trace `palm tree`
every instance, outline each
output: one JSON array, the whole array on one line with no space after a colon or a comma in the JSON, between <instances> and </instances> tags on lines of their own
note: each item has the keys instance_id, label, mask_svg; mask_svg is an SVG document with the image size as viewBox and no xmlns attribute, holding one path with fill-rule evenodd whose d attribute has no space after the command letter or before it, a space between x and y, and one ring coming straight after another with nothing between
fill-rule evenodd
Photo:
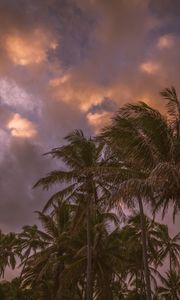
<instances>
[{"instance_id":1,"label":"palm tree","mask_svg":"<svg viewBox=\"0 0 180 300\"><path fill-rule=\"evenodd\" d=\"M171 87L172 88L167 88L162 91L161 94L166 101L167 112L168 112L166 121L169 138L166 142L170 144L166 152L166 157L160 157L159 161L152 171L149 177L149 181L153 188L156 192L156 200L154 204L155 212L162 208L163 218L168 208L170 203L173 204L173 218L175 219L176 214L178 214L180 207L180 144L180 102L177 96L175 88Z\"/></svg>"},{"instance_id":2,"label":"palm tree","mask_svg":"<svg viewBox=\"0 0 180 300\"><path fill-rule=\"evenodd\" d=\"M119 237L119 222L117 217L114 213L110 212L97 212L94 222L93 227L93 269L95 286L94 289L94 299L99 300L107 299L108 300L115 298L114 283L119 281L119 287L123 285L123 281L118 278L117 274L121 274L125 273L125 269L122 254L123 244ZM113 230L108 227L116 227Z\"/></svg>"},{"instance_id":3,"label":"palm tree","mask_svg":"<svg viewBox=\"0 0 180 300\"><path fill-rule=\"evenodd\" d=\"M72 198L77 199L80 194L85 202L86 202L87 238L87 300L92 300L92 282L92 241L91 230L93 218L93 208L95 205L102 206L104 203L104 195L108 193L108 189L105 185L105 179L103 179L103 175L99 176L99 168L104 166L104 160L102 154L102 147L90 138L85 137L82 131L76 131L66 137L67 145L57 148L56 148L49 152L53 157L60 159L65 165L65 169L61 169L57 171L53 171L47 176L38 181L35 186L43 186L43 188L48 188L56 183L60 184L61 190L52 196L45 207L45 209L49 208L54 202L60 201L73 202ZM62 184L67 184L63 190L62 188Z\"/></svg>"},{"instance_id":4,"label":"palm tree","mask_svg":"<svg viewBox=\"0 0 180 300\"><path fill-rule=\"evenodd\" d=\"M7 266L12 268L13 269L15 268L16 264L16 256L18 256L18 254L15 249L15 247L17 243L17 239L16 234L12 233L7 234L3 234L0 230L0 277L4 277L5 270Z\"/></svg>"},{"instance_id":5,"label":"palm tree","mask_svg":"<svg viewBox=\"0 0 180 300\"><path fill-rule=\"evenodd\" d=\"M124 169L131 169L128 180L122 183L122 180L116 195L116 200L120 198L132 206L137 201L141 218L141 225L144 267L146 276L147 299L152 300L151 292L147 254L147 239L145 226L144 207L143 202L151 201L156 210L163 206L163 212L164 214L170 202L174 202L174 216L180 208L179 202L180 188L180 174L179 169L180 155L180 137L179 132L180 116L179 109L180 105L174 88L163 90L162 95L168 100L167 104L168 110L168 120L157 110L142 102L135 104L128 104L121 108L118 113L113 119L112 125L104 130L101 136L114 155L119 157L119 167L121 168L124 161Z\"/></svg>"},{"instance_id":6,"label":"palm tree","mask_svg":"<svg viewBox=\"0 0 180 300\"><path fill-rule=\"evenodd\" d=\"M74 222L77 216L77 212L79 209L78 205L65 203L59 203L50 215L46 215L43 213L39 213L39 218L45 231L39 231L44 240L46 246L39 249L27 259L25 267L23 271L23 286L32 288L42 295L46 295L47 299L57 299L61 298L66 299L79 300L86 299L87 295L86 287L86 266L87 262L86 247L86 228L85 223L79 228L74 230ZM95 300L108 299L113 299L117 293L117 284L119 281L119 287L122 286L122 279L118 278L118 274L125 272L124 262L121 254L123 245L119 237L118 224L118 218L114 213L106 211L104 213L97 211L93 220L91 228L92 244L93 270L93 275L94 289L93 296ZM114 222L114 230L109 231Z\"/></svg>"},{"instance_id":7,"label":"palm tree","mask_svg":"<svg viewBox=\"0 0 180 300\"><path fill-rule=\"evenodd\" d=\"M166 277L162 277L161 275L161 280L163 284L163 286L158 287L157 292L158 296L160 296L160 299L169 300L176 300L180 299L180 278L179 274L174 271L170 272L170 271L166 273Z\"/></svg>"},{"instance_id":8,"label":"palm tree","mask_svg":"<svg viewBox=\"0 0 180 300\"><path fill-rule=\"evenodd\" d=\"M179 268L180 254L180 233L176 234L173 238L170 237L168 227L167 225L162 224L160 225L159 226L159 232L158 232L161 245L161 247L158 253L159 260L161 263L162 264L164 260L168 257L169 257L169 266L170 272L172 272L174 268L175 269Z\"/></svg>"},{"instance_id":9,"label":"palm tree","mask_svg":"<svg viewBox=\"0 0 180 300\"><path fill-rule=\"evenodd\" d=\"M145 294L144 277L144 269L142 255L143 251L142 250L141 227L140 216L141 215L137 214L129 217L129 218L126 224L122 229L121 234L121 238L125 246L124 260L128 261L126 267L129 271L127 275L130 286L133 287L136 293ZM147 237L147 242L148 250L147 255L150 274L151 280L155 287L157 287L156 278L159 274L156 268L154 268L154 264L156 267L157 257L157 253L161 246L161 242L159 239L158 232L160 223L155 222L146 216L145 217L145 222Z\"/></svg>"},{"instance_id":10,"label":"palm tree","mask_svg":"<svg viewBox=\"0 0 180 300\"><path fill-rule=\"evenodd\" d=\"M26 263L29 257L39 249L40 249L45 246L44 241L43 241L39 230L38 229L37 225L34 225L32 226L27 225L22 227L22 232L18 234L17 239L17 243L15 246L15 248L21 258L20 268L21 266L22 268L21 273L21 277L26 266Z\"/></svg>"},{"instance_id":11,"label":"palm tree","mask_svg":"<svg viewBox=\"0 0 180 300\"><path fill-rule=\"evenodd\" d=\"M38 212L39 219L45 231L40 230L36 230L41 240L41 247L36 248L36 251L29 256L26 261L22 274L23 286L30 286L42 294L46 294L47 299L52 299L56 298L56 294L59 288L59 279L64 268L64 261L66 253L66 244L68 239L70 227L69 227L72 222L72 209L71 204L63 203L55 208L52 215L46 215L40 212Z\"/></svg>"},{"instance_id":12,"label":"palm tree","mask_svg":"<svg viewBox=\"0 0 180 300\"><path fill-rule=\"evenodd\" d=\"M27 225L22 227L23 231L18 235L18 248L21 252L22 253L24 258L28 258L31 254L36 253L36 252L38 248L43 246L43 244L40 236L39 233L37 225L34 225L32 226Z\"/></svg>"},{"instance_id":13,"label":"palm tree","mask_svg":"<svg viewBox=\"0 0 180 300\"><path fill-rule=\"evenodd\" d=\"M117 284L117 279L116 275L123 271L124 265L123 260L120 254L122 245L121 241L120 241L118 232L116 229L109 233L109 223L117 222L117 218L114 214L110 213L103 213L97 212L96 216L93 221L92 228L91 226L92 234L92 247L93 269L93 299L100 300L105 299L109 300L114 298L116 294L116 290L114 288L114 283L115 279ZM63 272L61 277L63 286L63 290L60 291L66 293L68 289L69 291L72 286L75 292L75 286L78 286L78 279L81 287L81 295L80 299L86 299L86 292L84 289L84 282L85 270L87 258L85 249L86 245L85 235L86 231L85 227L82 227L78 234L73 239L71 236L69 247L73 250L71 253L71 258L65 268Z\"/></svg>"}]
</instances>

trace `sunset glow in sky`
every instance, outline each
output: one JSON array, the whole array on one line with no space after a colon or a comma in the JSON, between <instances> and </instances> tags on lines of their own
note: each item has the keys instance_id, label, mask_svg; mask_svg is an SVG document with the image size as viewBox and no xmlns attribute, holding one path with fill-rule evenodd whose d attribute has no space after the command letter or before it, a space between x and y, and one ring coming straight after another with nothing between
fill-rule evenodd
<instances>
[{"instance_id":1,"label":"sunset glow in sky","mask_svg":"<svg viewBox=\"0 0 180 300\"><path fill-rule=\"evenodd\" d=\"M42 176L54 167L54 162L41 155L52 148L60 145L65 135L74 129L83 129L88 135L92 135L109 122L111 116L122 104L129 102L143 100L156 107L163 110L163 103L158 93L166 87L174 85L179 93L180 61L179 55L180 41L180 0L33 0L29 1L19 0L0 0L0 7L0 115L0 139L1 143L0 156L1 171L0 186L1 195L0 208L0 223L3 231L18 230L25 224L34 224L36 217L33 212L42 208L48 196L39 190L32 190L33 184Z\"/></svg>"}]
</instances>

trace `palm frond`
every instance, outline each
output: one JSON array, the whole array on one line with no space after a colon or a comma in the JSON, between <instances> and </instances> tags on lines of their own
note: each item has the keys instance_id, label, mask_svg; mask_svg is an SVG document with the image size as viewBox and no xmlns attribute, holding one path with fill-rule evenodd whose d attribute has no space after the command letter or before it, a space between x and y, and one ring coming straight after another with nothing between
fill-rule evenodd
<instances>
[{"instance_id":1,"label":"palm frond","mask_svg":"<svg viewBox=\"0 0 180 300\"><path fill-rule=\"evenodd\" d=\"M75 178L77 174L77 173L73 171L65 171L59 170L57 171L53 171L46 176L47 177L42 178L39 180L37 182L34 186L34 188L41 186L44 188L42 189L50 189L48 188L55 184L68 183L73 183L74 180L75 182Z\"/></svg>"},{"instance_id":2,"label":"palm frond","mask_svg":"<svg viewBox=\"0 0 180 300\"><path fill-rule=\"evenodd\" d=\"M49 200L47 202L43 209L43 212L47 211L51 206L57 202L61 202L64 201L62 202L66 201L65 202L70 200L76 190L77 183L74 183L70 185L59 191L51 196Z\"/></svg>"}]
</instances>

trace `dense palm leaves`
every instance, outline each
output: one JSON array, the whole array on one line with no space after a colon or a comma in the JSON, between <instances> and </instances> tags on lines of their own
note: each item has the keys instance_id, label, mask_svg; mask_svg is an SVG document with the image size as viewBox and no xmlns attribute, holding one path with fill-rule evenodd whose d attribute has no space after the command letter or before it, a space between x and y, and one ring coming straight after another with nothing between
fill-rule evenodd
<instances>
[{"instance_id":1,"label":"dense palm leaves","mask_svg":"<svg viewBox=\"0 0 180 300\"><path fill-rule=\"evenodd\" d=\"M171 89L167 89L161 93L168 101L168 115L166 119L160 112L143 102L140 102L136 104L128 104L121 108L118 114L114 117L112 125L103 132L102 136L114 151L117 155L121 156L121 162L124 158L131 164L133 173L136 170L135 176L131 175L130 180L128 187L136 195L140 195L153 199L152 203L155 209L163 207L164 213L168 207L169 203L173 203L174 209L174 216L180 208L180 153L180 138L177 127L180 122L179 107L180 105L175 92L174 88ZM136 181L134 185L132 183ZM151 193L153 193L153 198Z\"/></svg>"},{"instance_id":2,"label":"dense palm leaves","mask_svg":"<svg viewBox=\"0 0 180 300\"><path fill-rule=\"evenodd\" d=\"M159 232L159 236L161 241L161 248L158 254L159 256L159 261L162 263L164 263L164 261L167 257L169 260L169 268L171 272L174 268L174 270L178 268L179 270L180 266L180 233L176 234L172 239L170 235L169 236L168 226L164 225L161 225L160 228Z\"/></svg>"},{"instance_id":3,"label":"dense palm leaves","mask_svg":"<svg viewBox=\"0 0 180 300\"><path fill-rule=\"evenodd\" d=\"M39 219L41 223L42 231L36 227L36 238L39 236L40 243L37 244L36 251L32 250L25 262L23 259L24 266L21 277L17 283L13 282L11 288L9 283L9 292L19 295L26 295L26 299L50 299L85 300L87 296L86 291L86 266L87 262L86 243L86 227L82 226L74 231L74 219L76 216L78 206L71 204L64 203L54 207L53 214L38 213ZM142 257L142 247L141 236L140 215L131 216L121 229L117 217L114 213L108 212L97 212L91 228L92 232L93 282L93 300L112 299L146 299L145 294L145 281ZM165 225L160 224L146 217L145 222L147 230L148 242L148 258L153 289L155 294L170 293L169 289L176 289L176 294L179 290L178 268L171 279L167 278L163 279L157 269L163 262L160 258L159 254L162 250L165 242L168 242L162 234L162 229ZM22 231L17 238L17 244L21 246L21 241ZM2 285L2 293L7 293L6 289L8 283ZM160 279L164 285L157 286ZM176 254L180 254L178 247Z\"/></svg>"},{"instance_id":4,"label":"dense palm leaves","mask_svg":"<svg viewBox=\"0 0 180 300\"><path fill-rule=\"evenodd\" d=\"M4 277L5 268L7 267L7 266L12 268L13 269L15 268L16 262L16 256L17 252L16 251L17 239L15 234L11 233L10 233L6 235L1 232L0 233L0 276Z\"/></svg>"},{"instance_id":5,"label":"dense palm leaves","mask_svg":"<svg viewBox=\"0 0 180 300\"><path fill-rule=\"evenodd\" d=\"M179 130L180 118L179 109L180 105L174 88L165 90L161 93L168 101L167 105L168 109L168 120L160 112L143 102L136 104L128 104L121 108L118 114L114 117L112 125L104 130L101 137L109 147L113 153L119 156L119 162L128 161L131 169L129 179L120 183L119 187L114 198L119 200L120 196L128 204L136 201L139 206L141 221L144 265L146 277L147 299L152 299L151 292L149 268L147 258L147 239L145 227L143 202L150 200L155 212L162 207L164 215L170 203L173 203L174 213L173 211L174 218L180 208L180 165L179 161L180 153L180 141Z\"/></svg>"},{"instance_id":6,"label":"dense palm leaves","mask_svg":"<svg viewBox=\"0 0 180 300\"><path fill-rule=\"evenodd\" d=\"M11 283L2 282L0 286L0 298L4 299L41 300L103 300L136 299L180 299L180 270L179 266L180 252L180 235L170 236L168 227L155 221L156 213L161 210L164 217L170 204L173 208L173 217L177 216L180 209L180 105L175 89L165 89L161 94L167 103L167 117L163 116L159 111L142 102L135 104L128 104L121 108L118 113L113 119L111 126L105 129L99 137L95 139L85 137L82 131L76 131L65 137L65 145L54 149L48 153L59 161L59 168L38 181L35 186L41 186L45 189L57 189L46 204L42 212L37 212L40 225L25 226L19 234L0 234L0 276L3 278L6 266L14 268L17 261L20 269L20 277ZM147 217L144 212L146 203L152 208L153 218ZM124 218L123 207L128 207L131 217ZM162 276L162 267L168 272Z\"/></svg>"},{"instance_id":7,"label":"dense palm leaves","mask_svg":"<svg viewBox=\"0 0 180 300\"><path fill-rule=\"evenodd\" d=\"M58 148L53 149L49 154L56 158L61 160L65 165L63 169L62 165L58 171L53 171L43 178L38 181L35 186L41 186L48 189L50 187L55 184L64 184L66 185L64 189L60 186L61 189L50 198L45 207L45 210L53 203L57 201L72 201L72 198L82 193L89 195L89 193L94 195L94 201L96 201L96 193L98 188L103 189L103 185L100 180L97 173L98 168L104 163L101 156L102 147L97 144L90 138L89 139L85 137L82 131L76 131L66 137L65 136L66 145ZM86 197L86 201L88 201L88 197ZM104 189L105 192L105 186Z\"/></svg>"},{"instance_id":8,"label":"dense palm leaves","mask_svg":"<svg viewBox=\"0 0 180 300\"><path fill-rule=\"evenodd\" d=\"M49 281L48 292L49 293L48 299L58 299L58 297L66 298L69 292L68 299L74 299L75 295L77 299L86 299L86 266L87 262L86 245L86 229L83 227L78 229L78 231L73 232L74 220L76 213L77 207L70 204L62 204L60 207L56 208L54 213L51 217L40 212L39 217L45 230L40 232L40 236L44 236L45 249L39 247L39 251L28 258L27 264L23 272L23 286L30 286L34 289L40 291L40 287L47 294L46 288L43 283ZM123 269L123 262L120 254L122 246L117 230L108 233L109 222L117 223L117 217L111 213L101 213L97 212L96 216L92 225L93 273L94 281L95 299L104 299L104 296L109 297L106 299L112 299L113 295L111 290L113 278Z\"/></svg>"},{"instance_id":9,"label":"dense palm leaves","mask_svg":"<svg viewBox=\"0 0 180 300\"><path fill-rule=\"evenodd\" d=\"M20 287L20 284L21 282L19 278L14 278L11 283L6 281L1 283L0 284L0 299L3 300L33 300L38 299L33 296L33 292L31 289L27 289L25 290Z\"/></svg>"},{"instance_id":10,"label":"dense palm leaves","mask_svg":"<svg viewBox=\"0 0 180 300\"><path fill-rule=\"evenodd\" d=\"M159 299L168 300L178 300L180 297L180 276L175 271L171 271L166 273L166 277L162 277L161 275L161 281L163 285L157 288L157 294L159 295Z\"/></svg>"}]
</instances>

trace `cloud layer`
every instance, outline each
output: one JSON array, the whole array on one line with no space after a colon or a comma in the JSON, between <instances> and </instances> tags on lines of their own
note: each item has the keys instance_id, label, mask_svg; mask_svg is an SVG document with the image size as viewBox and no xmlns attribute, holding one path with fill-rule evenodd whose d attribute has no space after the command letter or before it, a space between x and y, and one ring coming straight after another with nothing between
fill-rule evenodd
<instances>
[{"instance_id":1,"label":"cloud layer","mask_svg":"<svg viewBox=\"0 0 180 300\"><path fill-rule=\"evenodd\" d=\"M179 24L180 8L179 1L173 0L134 0L130 1L122 0L41 0L37 1L9 0L1 0L0 5L0 122L0 140L1 144L0 155L1 172L0 181L1 198L0 205L0 224L3 230L17 230L26 223L33 223L35 219L33 211L40 208L45 200L43 192L31 190L33 183L53 166L51 161L41 156L46 151L62 143L63 136L75 128L81 128L88 134L93 134L98 131L100 127L107 123L113 112L120 106L129 101L144 100L162 110L162 102L158 94L165 86L175 85L178 91L179 85L180 59L179 61L180 31Z\"/></svg>"}]
</instances>

